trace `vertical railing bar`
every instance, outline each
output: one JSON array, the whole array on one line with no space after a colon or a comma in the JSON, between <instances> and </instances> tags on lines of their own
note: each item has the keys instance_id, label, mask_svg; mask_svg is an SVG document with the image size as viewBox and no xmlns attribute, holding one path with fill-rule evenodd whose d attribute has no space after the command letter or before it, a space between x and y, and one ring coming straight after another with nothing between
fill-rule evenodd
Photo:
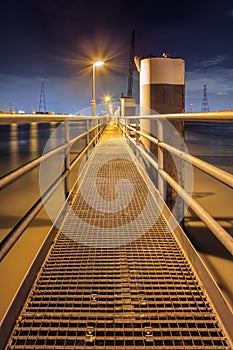
<instances>
[{"instance_id":1,"label":"vertical railing bar","mask_svg":"<svg viewBox=\"0 0 233 350\"><path fill-rule=\"evenodd\" d=\"M97 124L97 144L99 142L101 130L101 125L100 122L101 124L101 119L99 118L98 117Z\"/></svg>"},{"instance_id":2,"label":"vertical railing bar","mask_svg":"<svg viewBox=\"0 0 233 350\"><path fill-rule=\"evenodd\" d=\"M94 124L95 128L94 131L94 146L98 145L97 144L97 133L98 135L97 127L98 123L97 119L94 119Z\"/></svg>"},{"instance_id":3,"label":"vertical railing bar","mask_svg":"<svg viewBox=\"0 0 233 350\"><path fill-rule=\"evenodd\" d=\"M88 148L90 137L88 132L86 135L86 148L87 146L86 155L86 160L88 160L89 156L89 151L88 153L89 148L89 146ZM86 131L88 131L90 127L90 123L88 119L86 121Z\"/></svg>"},{"instance_id":4,"label":"vertical railing bar","mask_svg":"<svg viewBox=\"0 0 233 350\"><path fill-rule=\"evenodd\" d=\"M67 146L65 150L65 160L64 165L65 169L64 170L65 172L68 171L68 175L64 180L64 190L66 199L69 195L70 189L70 135L69 124L69 120L68 118L65 122L65 131L64 129L65 137L65 143L67 143Z\"/></svg>"},{"instance_id":5,"label":"vertical railing bar","mask_svg":"<svg viewBox=\"0 0 233 350\"><path fill-rule=\"evenodd\" d=\"M161 120L157 120L158 136L158 165L159 169L158 174L158 189L160 194L163 199L164 197L164 181L159 171L162 170L164 170L164 161L163 150L160 146L160 143L163 142L163 125Z\"/></svg>"},{"instance_id":6,"label":"vertical railing bar","mask_svg":"<svg viewBox=\"0 0 233 350\"><path fill-rule=\"evenodd\" d=\"M140 153L138 149L138 147L140 144L140 136L138 132L137 131L139 131L139 118L137 118L136 121L136 130L135 129L136 137L136 147L137 145L136 150L136 156L139 160L140 156Z\"/></svg>"}]
</instances>

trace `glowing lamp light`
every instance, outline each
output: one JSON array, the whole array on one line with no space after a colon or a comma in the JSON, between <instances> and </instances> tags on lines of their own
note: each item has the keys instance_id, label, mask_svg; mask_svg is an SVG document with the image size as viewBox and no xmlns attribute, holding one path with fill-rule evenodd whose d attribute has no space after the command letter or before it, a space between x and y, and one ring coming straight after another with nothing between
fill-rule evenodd
<instances>
[{"instance_id":1,"label":"glowing lamp light","mask_svg":"<svg viewBox=\"0 0 233 350\"><path fill-rule=\"evenodd\" d=\"M111 99L112 98L108 95L107 94L104 98L104 102L106 103L110 103Z\"/></svg>"},{"instance_id":2,"label":"glowing lamp light","mask_svg":"<svg viewBox=\"0 0 233 350\"><path fill-rule=\"evenodd\" d=\"M104 63L103 61L96 61L93 65L96 67L99 67L105 64Z\"/></svg>"}]
</instances>

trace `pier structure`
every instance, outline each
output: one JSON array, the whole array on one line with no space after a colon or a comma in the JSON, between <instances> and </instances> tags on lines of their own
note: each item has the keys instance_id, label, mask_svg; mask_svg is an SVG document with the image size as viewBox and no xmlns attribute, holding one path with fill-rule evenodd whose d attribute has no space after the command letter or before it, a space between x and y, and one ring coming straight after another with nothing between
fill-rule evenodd
<instances>
[{"instance_id":1,"label":"pier structure","mask_svg":"<svg viewBox=\"0 0 233 350\"><path fill-rule=\"evenodd\" d=\"M140 128L132 128L129 117L119 118L116 124L106 125L106 118L80 117L90 129L71 139L68 123L62 116L52 116L52 120L64 121L65 142L57 148L65 152L64 171L60 180L64 185L64 204L51 229L39 248L36 256L12 300L1 324L1 349L136 349L231 349L233 340L232 325L232 309L198 253L193 246L155 184L146 171L145 160L149 161L160 174L201 217L231 256L233 252L232 238L204 210L199 208L194 200L179 187L141 144L140 136L159 144L151 135L144 134ZM159 143L160 148L165 149L209 173L233 188L232 175L187 155L164 142ZM9 259L16 242L23 234L25 227L32 218L32 211L35 218L42 204L37 204L1 244L1 258L3 262ZM84 149L78 154L77 162L86 160L72 189L66 180L75 166L75 160L70 161L69 154L73 144L82 137L86 140ZM224 120L233 121L233 113L220 113L206 115L197 113L153 116L149 118L176 118L180 120ZM0 186L4 187L45 159L39 159L1 179ZM43 197L43 205L57 186L57 180ZM42 156L48 160L57 150L53 150ZM49 116L40 116L45 123ZM31 121L33 116L25 116L26 120ZM68 122L75 123L75 117Z\"/></svg>"}]
</instances>

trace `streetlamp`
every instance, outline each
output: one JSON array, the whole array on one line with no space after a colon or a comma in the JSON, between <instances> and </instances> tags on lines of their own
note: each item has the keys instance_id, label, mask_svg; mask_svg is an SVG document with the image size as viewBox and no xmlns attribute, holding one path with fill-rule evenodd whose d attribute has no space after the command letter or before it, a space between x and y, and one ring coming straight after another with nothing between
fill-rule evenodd
<instances>
[{"instance_id":1,"label":"streetlamp","mask_svg":"<svg viewBox=\"0 0 233 350\"><path fill-rule=\"evenodd\" d=\"M96 114L96 108L95 91L95 71L96 67L99 67L105 64L104 63L103 61L97 61L93 63L92 70L92 104L91 102L92 108L92 116L95 116Z\"/></svg>"}]
</instances>

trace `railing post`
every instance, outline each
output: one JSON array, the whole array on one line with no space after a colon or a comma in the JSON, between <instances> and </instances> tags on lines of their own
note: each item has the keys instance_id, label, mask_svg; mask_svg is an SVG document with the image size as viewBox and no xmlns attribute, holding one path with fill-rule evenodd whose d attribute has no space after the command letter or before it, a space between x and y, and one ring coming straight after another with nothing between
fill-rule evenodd
<instances>
[{"instance_id":1,"label":"railing post","mask_svg":"<svg viewBox=\"0 0 233 350\"><path fill-rule=\"evenodd\" d=\"M124 117L122 117L120 118L120 122L122 125L122 129L121 127L122 132L122 136L125 137L125 132L126 126L125 125L126 121Z\"/></svg>"},{"instance_id":2,"label":"railing post","mask_svg":"<svg viewBox=\"0 0 233 350\"><path fill-rule=\"evenodd\" d=\"M125 116L124 120L125 128L124 133L125 138L126 137L127 131L127 119Z\"/></svg>"},{"instance_id":3,"label":"railing post","mask_svg":"<svg viewBox=\"0 0 233 350\"><path fill-rule=\"evenodd\" d=\"M160 142L163 142L163 125L162 120L158 120L157 123L158 133L157 138L158 136L158 170L164 170L164 165L163 150L160 146ZM158 174L158 189L161 196L164 200L165 193L164 192L164 181L162 176L159 171Z\"/></svg>"},{"instance_id":4,"label":"railing post","mask_svg":"<svg viewBox=\"0 0 233 350\"><path fill-rule=\"evenodd\" d=\"M98 129L98 143L101 137L101 126L102 128L101 123L102 123L101 118L99 118L98 123L99 124Z\"/></svg>"},{"instance_id":5,"label":"railing post","mask_svg":"<svg viewBox=\"0 0 233 350\"><path fill-rule=\"evenodd\" d=\"M138 158L140 157L140 153L138 149L138 148L140 145L140 136L137 131L139 131L139 118L137 118L136 121L136 147L137 145L136 150L136 157Z\"/></svg>"},{"instance_id":6,"label":"railing post","mask_svg":"<svg viewBox=\"0 0 233 350\"><path fill-rule=\"evenodd\" d=\"M95 140L94 141L94 146L98 145L97 144L97 138L96 137L98 133L98 127L97 126L98 122L96 118L95 117L94 124L95 128L94 133Z\"/></svg>"},{"instance_id":7,"label":"railing post","mask_svg":"<svg viewBox=\"0 0 233 350\"><path fill-rule=\"evenodd\" d=\"M89 156L89 152L88 154L89 148L87 146L88 146L90 137L89 136L89 132L88 132L90 128L90 123L88 118L86 121L86 130L88 133L86 135L86 147L87 147L86 154L86 160L88 160Z\"/></svg>"},{"instance_id":8,"label":"railing post","mask_svg":"<svg viewBox=\"0 0 233 350\"><path fill-rule=\"evenodd\" d=\"M65 150L65 161L64 163L65 171L68 171L68 175L65 177L64 182L64 187L65 197L67 198L69 194L70 190L70 147L69 140L70 142L69 124L69 120L68 118L65 122L65 143L67 143L67 146Z\"/></svg>"},{"instance_id":9,"label":"railing post","mask_svg":"<svg viewBox=\"0 0 233 350\"><path fill-rule=\"evenodd\" d=\"M96 122L97 127L96 128L96 146L98 144L99 136L99 119L97 119Z\"/></svg>"}]
</instances>

